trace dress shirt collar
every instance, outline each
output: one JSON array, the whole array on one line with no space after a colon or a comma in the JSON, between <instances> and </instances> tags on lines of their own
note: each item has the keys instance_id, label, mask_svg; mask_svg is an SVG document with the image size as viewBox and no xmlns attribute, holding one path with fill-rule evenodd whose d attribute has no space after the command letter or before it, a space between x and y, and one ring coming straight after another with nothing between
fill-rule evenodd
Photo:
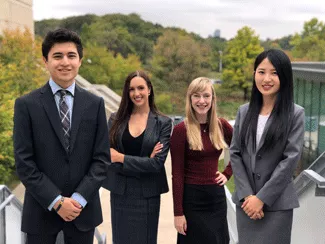
<instances>
[{"instance_id":1,"label":"dress shirt collar","mask_svg":"<svg viewBox=\"0 0 325 244\"><path fill-rule=\"evenodd\" d=\"M63 88L53 81L52 78L50 78L49 83L50 86L53 94L54 96L59 90L63 89ZM67 88L63 90L65 90L69 91L72 96L74 96L75 90L75 82L74 82Z\"/></svg>"}]
</instances>

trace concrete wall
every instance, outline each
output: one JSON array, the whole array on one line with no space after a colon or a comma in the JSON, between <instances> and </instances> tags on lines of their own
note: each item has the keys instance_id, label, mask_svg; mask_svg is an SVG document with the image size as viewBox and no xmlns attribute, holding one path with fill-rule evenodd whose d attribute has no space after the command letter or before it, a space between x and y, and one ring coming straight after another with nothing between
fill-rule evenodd
<instances>
[{"instance_id":1,"label":"concrete wall","mask_svg":"<svg viewBox=\"0 0 325 244\"><path fill-rule=\"evenodd\" d=\"M22 29L22 30L26 27L32 32L30 33L34 33L34 26L33 13L32 9L33 1L31 0L0 0L0 35L4 29L16 29L17 27Z\"/></svg>"}]
</instances>

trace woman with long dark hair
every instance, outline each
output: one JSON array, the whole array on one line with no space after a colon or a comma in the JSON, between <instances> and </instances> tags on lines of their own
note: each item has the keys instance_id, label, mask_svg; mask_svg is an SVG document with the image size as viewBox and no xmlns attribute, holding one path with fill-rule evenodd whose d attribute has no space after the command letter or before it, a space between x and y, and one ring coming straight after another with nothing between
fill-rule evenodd
<instances>
[{"instance_id":1,"label":"woman with long dark hair","mask_svg":"<svg viewBox=\"0 0 325 244\"><path fill-rule=\"evenodd\" d=\"M291 63L286 54L280 50L270 49L258 55L254 64L254 78L251 96L249 104L242 105L239 109L234 128L234 133L230 149L231 159L236 189L233 195L233 200L236 205L237 225L240 244L290 244L293 213L293 209L299 207L297 196L292 182L293 174L302 151L304 132L304 109L293 102L293 79Z\"/></svg>"},{"instance_id":2,"label":"woman with long dark hair","mask_svg":"<svg viewBox=\"0 0 325 244\"><path fill-rule=\"evenodd\" d=\"M169 150L169 141L172 128L172 123L171 119L161 114L155 106L153 86L148 76L142 71L135 71L128 75L125 81L121 103L117 113L112 114L108 122L111 149L110 149L112 165L109 166L108 176L103 185L107 189L111 191L111 213L113 240L113 244L157 244L157 234L160 205L160 194L168 192L168 186L164 164Z\"/></svg>"},{"instance_id":3,"label":"woman with long dark hair","mask_svg":"<svg viewBox=\"0 0 325 244\"><path fill-rule=\"evenodd\" d=\"M177 244L229 244L229 237L227 221L227 206L224 185L232 174L231 166L229 163L223 172L218 172L218 162L224 148L228 147L231 141L232 135L232 127L225 119L217 117L216 108L216 95L211 81L208 78L200 77L193 80L189 86L187 91L186 102L186 117L184 121L175 126L171 139L172 174L174 210L174 221L175 227L178 232Z\"/></svg>"}]
</instances>

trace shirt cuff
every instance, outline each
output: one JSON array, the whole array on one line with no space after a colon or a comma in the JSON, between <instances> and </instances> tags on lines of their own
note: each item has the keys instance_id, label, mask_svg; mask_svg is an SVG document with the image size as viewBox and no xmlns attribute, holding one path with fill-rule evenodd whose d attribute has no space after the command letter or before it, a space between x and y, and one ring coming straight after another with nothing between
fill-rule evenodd
<instances>
[{"instance_id":1,"label":"shirt cuff","mask_svg":"<svg viewBox=\"0 0 325 244\"><path fill-rule=\"evenodd\" d=\"M53 202L49 205L48 210L51 211L57 201L61 199L62 196L60 195L58 196L57 196Z\"/></svg>"},{"instance_id":2,"label":"shirt cuff","mask_svg":"<svg viewBox=\"0 0 325 244\"><path fill-rule=\"evenodd\" d=\"M78 193L76 192L72 194L71 198L75 200L84 208L86 206L87 202L84 197L83 197Z\"/></svg>"}]
</instances>

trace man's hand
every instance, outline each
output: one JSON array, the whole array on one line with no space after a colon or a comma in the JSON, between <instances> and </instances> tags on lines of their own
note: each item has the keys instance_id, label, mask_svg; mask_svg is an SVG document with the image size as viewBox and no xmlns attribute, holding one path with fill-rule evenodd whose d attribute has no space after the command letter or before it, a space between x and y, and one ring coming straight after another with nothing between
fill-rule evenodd
<instances>
[{"instance_id":1,"label":"man's hand","mask_svg":"<svg viewBox=\"0 0 325 244\"><path fill-rule=\"evenodd\" d=\"M157 153L161 152L161 151L163 147L163 143L162 145L159 141L155 146L150 156L150 158L153 158Z\"/></svg>"},{"instance_id":2,"label":"man's hand","mask_svg":"<svg viewBox=\"0 0 325 244\"><path fill-rule=\"evenodd\" d=\"M62 219L68 222L72 221L79 216L82 210L82 208L80 204L76 201L74 199L65 197L61 207L57 213ZM55 203L54 208L55 209L57 208L61 200L60 200Z\"/></svg>"},{"instance_id":3,"label":"man's hand","mask_svg":"<svg viewBox=\"0 0 325 244\"><path fill-rule=\"evenodd\" d=\"M241 207L250 218L255 220L263 218L264 216L263 208L264 204L261 200L254 195L253 196L249 196L244 202Z\"/></svg>"},{"instance_id":4,"label":"man's hand","mask_svg":"<svg viewBox=\"0 0 325 244\"><path fill-rule=\"evenodd\" d=\"M182 216L175 216L174 219L174 223L175 227L178 232L179 233L183 235L186 235L187 228L187 224L185 216L184 215Z\"/></svg>"},{"instance_id":5,"label":"man's hand","mask_svg":"<svg viewBox=\"0 0 325 244\"><path fill-rule=\"evenodd\" d=\"M123 163L124 161L124 154L120 153L116 150L112 148L110 148L111 162L114 163Z\"/></svg>"}]
</instances>

